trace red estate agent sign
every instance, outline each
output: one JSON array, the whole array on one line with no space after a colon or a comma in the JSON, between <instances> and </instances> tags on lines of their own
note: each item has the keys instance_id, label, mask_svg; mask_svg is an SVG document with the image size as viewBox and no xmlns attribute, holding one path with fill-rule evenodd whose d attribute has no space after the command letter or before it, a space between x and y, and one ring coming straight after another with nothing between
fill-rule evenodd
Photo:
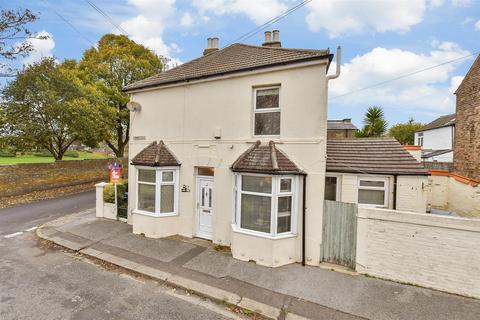
<instances>
[{"instance_id":1,"label":"red estate agent sign","mask_svg":"<svg viewBox=\"0 0 480 320\"><path fill-rule=\"evenodd\" d=\"M122 176L121 169L121 165L115 162L114 164L110 166L110 182L116 184L118 183Z\"/></svg>"}]
</instances>

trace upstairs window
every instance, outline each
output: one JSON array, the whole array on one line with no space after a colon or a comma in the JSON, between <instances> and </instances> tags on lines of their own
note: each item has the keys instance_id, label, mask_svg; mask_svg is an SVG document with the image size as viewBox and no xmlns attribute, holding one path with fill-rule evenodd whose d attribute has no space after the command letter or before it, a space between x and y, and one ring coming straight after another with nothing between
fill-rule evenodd
<instances>
[{"instance_id":1,"label":"upstairs window","mask_svg":"<svg viewBox=\"0 0 480 320\"><path fill-rule=\"evenodd\" d=\"M280 101L279 97L280 87L272 87L270 88L262 88L254 89L254 136L276 136L280 135Z\"/></svg>"},{"instance_id":2,"label":"upstairs window","mask_svg":"<svg viewBox=\"0 0 480 320\"><path fill-rule=\"evenodd\" d=\"M419 132L421 133L418 133L418 138L417 145L419 146L423 146L423 132Z\"/></svg>"}]
</instances>

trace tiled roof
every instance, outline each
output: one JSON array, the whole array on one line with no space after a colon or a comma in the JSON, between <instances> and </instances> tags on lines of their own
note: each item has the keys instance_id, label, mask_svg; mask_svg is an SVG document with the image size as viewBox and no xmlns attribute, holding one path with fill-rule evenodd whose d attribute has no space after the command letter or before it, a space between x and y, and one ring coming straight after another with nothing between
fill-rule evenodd
<instances>
[{"instance_id":1,"label":"tiled roof","mask_svg":"<svg viewBox=\"0 0 480 320\"><path fill-rule=\"evenodd\" d=\"M415 132L420 132L443 127L454 125L455 123L456 114L452 114L448 115L442 116L429 123L418 130Z\"/></svg>"},{"instance_id":2,"label":"tiled roof","mask_svg":"<svg viewBox=\"0 0 480 320\"><path fill-rule=\"evenodd\" d=\"M352 123L351 123L350 119L341 119L337 120L328 120L327 123L327 129L330 130L357 130L358 128Z\"/></svg>"},{"instance_id":3,"label":"tiled roof","mask_svg":"<svg viewBox=\"0 0 480 320\"><path fill-rule=\"evenodd\" d=\"M261 145L261 141L258 141L242 154L231 166L232 171L239 172L261 173L274 174L304 174L304 172L297 167L295 163L288 158L283 152L278 149L273 141L270 141L268 145Z\"/></svg>"},{"instance_id":4,"label":"tiled roof","mask_svg":"<svg viewBox=\"0 0 480 320\"><path fill-rule=\"evenodd\" d=\"M332 172L347 172L356 173L379 174L420 175L427 175L428 171L406 150L402 146L395 138L353 138L349 139L327 140L327 171Z\"/></svg>"},{"instance_id":5,"label":"tiled roof","mask_svg":"<svg viewBox=\"0 0 480 320\"><path fill-rule=\"evenodd\" d=\"M170 166L180 166L180 164L174 155L166 146L161 140L158 144L155 140L154 142L149 145L141 151L132 159L131 163L134 165L140 165L157 167Z\"/></svg>"},{"instance_id":6,"label":"tiled roof","mask_svg":"<svg viewBox=\"0 0 480 320\"><path fill-rule=\"evenodd\" d=\"M124 91L129 91L181 82L187 82L199 79L262 68L320 59L327 59L331 60L334 56L327 50L317 50L297 49L279 48L247 45L243 44L234 44L225 48L201 57L164 72L128 85L124 87Z\"/></svg>"}]
</instances>

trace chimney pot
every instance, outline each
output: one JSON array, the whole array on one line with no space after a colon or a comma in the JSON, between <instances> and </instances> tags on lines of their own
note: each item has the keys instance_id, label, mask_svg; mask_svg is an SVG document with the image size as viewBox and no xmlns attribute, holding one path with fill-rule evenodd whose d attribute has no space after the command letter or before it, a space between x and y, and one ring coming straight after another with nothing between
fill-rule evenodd
<instances>
[{"instance_id":1,"label":"chimney pot","mask_svg":"<svg viewBox=\"0 0 480 320\"><path fill-rule=\"evenodd\" d=\"M266 31L265 34L265 41L263 42L267 43L271 42L271 33L270 31Z\"/></svg>"},{"instance_id":2,"label":"chimney pot","mask_svg":"<svg viewBox=\"0 0 480 320\"><path fill-rule=\"evenodd\" d=\"M210 36L207 40L207 47L208 48L204 49L203 54L204 56L216 51L220 50L219 49L218 46L219 40L217 37L211 38Z\"/></svg>"},{"instance_id":3,"label":"chimney pot","mask_svg":"<svg viewBox=\"0 0 480 320\"><path fill-rule=\"evenodd\" d=\"M211 48L216 49L218 49L219 39L218 37L214 37L212 40L212 44Z\"/></svg>"},{"instance_id":4,"label":"chimney pot","mask_svg":"<svg viewBox=\"0 0 480 320\"><path fill-rule=\"evenodd\" d=\"M268 31L265 32L265 41L262 45L262 46L267 47L277 47L277 48L281 47L281 43L279 37L279 30L273 30L273 40L271 36L272 34L272 32Z\"/></svg>"},{"instance_id":5,"label":"chimney pot","mask_svg":"<svg viewBox=\"0 0 480 320\"><path fill-rule=\"evenodd\" d=\"M207 39L207 49L213 48L212 47L212 38L210 37L208 38Z\"/></svg>"},{"instance_id":6,"label":"chimney pot","mask_svg":"<svg viewBox=\"0 0 480 320\"><path fill-rule=\"evenodd\" d=\"M279 30L273 30L273 42L280 42L279 37Z\"/></svg>"}]
</instances>

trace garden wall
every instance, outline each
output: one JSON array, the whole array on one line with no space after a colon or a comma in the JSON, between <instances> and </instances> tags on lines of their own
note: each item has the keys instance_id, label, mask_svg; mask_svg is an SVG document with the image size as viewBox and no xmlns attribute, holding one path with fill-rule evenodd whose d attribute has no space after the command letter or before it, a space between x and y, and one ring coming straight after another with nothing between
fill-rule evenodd
<instances>
[{"instance_id":1,"label":"garden wall","mask_svg":"<svg viewBox=\"0 0 480 320\"><path fill-rule=\"evenodd\" d=\"M52 163L25 164L9 165L0 165L0 197L21 195L36 191L40 191L67 186L71 186L88 183L94 183L108 180L108 165L115 160L111 159L96 159L94 160L83 160L59 161ZM127 170L128 166L126 157L122 161L123 170ZM127 176L125 171L123 176Z\"/></svg>"},{"instance_id":2,"label":"garden wall","mask_svg":"<svg viewBox=\"0 0 480 320\"><path fill-rule=\"evenodd\" d=\"M358 208L358 214L356 271L387 279L415 284L454 293L480 298L480 257L479 253L480 233L480 219L471 219L405 212L381 209L374 209Z\"/></svg>"}]
</instances>

